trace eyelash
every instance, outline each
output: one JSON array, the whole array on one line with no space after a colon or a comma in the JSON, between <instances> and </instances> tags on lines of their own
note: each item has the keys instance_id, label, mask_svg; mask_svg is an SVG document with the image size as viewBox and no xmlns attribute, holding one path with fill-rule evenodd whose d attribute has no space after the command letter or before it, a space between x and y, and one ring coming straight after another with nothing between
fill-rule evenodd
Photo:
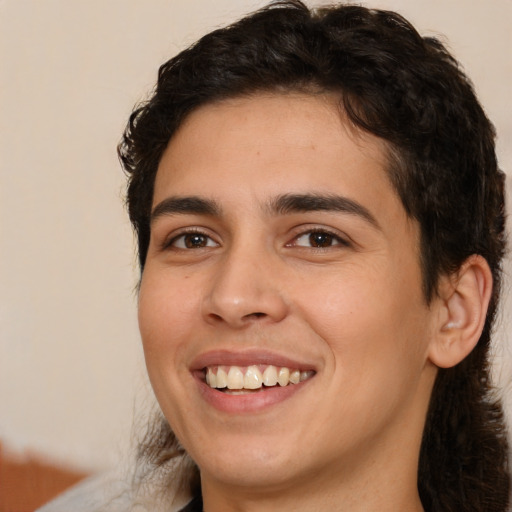
<instances>
[{"instance_id":1,"label":"eyelash","mask_svg":"<svg viewBox=\"0 0 512 512\"><path fill-rule=\"evenodd\" d=\"M165 241L162 248L164 249L170 249L187 250L200 249L206 247L211 247L210 242L214 242L215 245L218 245L212 237L203 231L199 229L194 229L192 228L180 233ZM193 235L207 239L206 245L202 246L192 247L177 247L176 242L182 238L185 245L186 236L187 237L195 236Z\"/></svg>"},{"instance_id":2,"label":"eyelash","mask_svg":"<svg viewBox=\"0 0 512 512\"><path fill-rule=\"evenodd\" d=\"M293 238L293 239L290 243L286 244L289 247L297 247L314 249L318 251L327 250L333 247L339 246L344 247L349 247L351 246L350 242L346 239L342 237L337 233L325 228L312 228L301 232ZM317 247L309 245L309 246L298 245L297 242L300 238L308 236L311 242L310 238L316 234L319 235L327 235L331 242L336 242L326 246L317 246Z\"/></svg>"},{"instance_id":3,"label":"eyelash","mask_svg":"<svg viewBox=\"0 0 512 512\"><path fill-rule=\"evenodd\" d=\"M352 245L337 233L325 228L312 228L300 232L293 238L291 242L287 243L285 247L295 247L308 248L318 250L326 250L337 246L348 247ZM165 241L163 245L163 249L170 249L187 250L200 249L208 247L212 247L211 242L217 247L218 244L210 235L199 229L190 229L180 233ZM304 245L300 245L296 242L304 237L311 237L315 235L326 235L327 239L328 245L324 246ZM204 238L206 242L205 245L192 246L188 247L178 247L176 243L181 239L183 240L183 245L186 245L186 238L195 235Z\"/></svg>"}]
</instances>

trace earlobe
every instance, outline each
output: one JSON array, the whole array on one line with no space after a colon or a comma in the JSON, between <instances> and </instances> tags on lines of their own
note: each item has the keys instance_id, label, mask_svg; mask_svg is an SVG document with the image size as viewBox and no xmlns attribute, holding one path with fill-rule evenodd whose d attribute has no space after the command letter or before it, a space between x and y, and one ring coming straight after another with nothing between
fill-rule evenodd
<instances>
[{"instance_id":1,"label":"earlobe","mask_svg":"<svg viewBox=\"0 0 512 512\"><path fill-rule=\"evenodd\" d=\"M481 255L473 255L466 260L456 273L441 278L438 291L437 323L434 335L429 348L429 360L438 367L447 368L454 366L463 360L473 349L477 344L484 326L488 307L492 291L492 275L487 261Z\"/></svg>"}]
</instances>

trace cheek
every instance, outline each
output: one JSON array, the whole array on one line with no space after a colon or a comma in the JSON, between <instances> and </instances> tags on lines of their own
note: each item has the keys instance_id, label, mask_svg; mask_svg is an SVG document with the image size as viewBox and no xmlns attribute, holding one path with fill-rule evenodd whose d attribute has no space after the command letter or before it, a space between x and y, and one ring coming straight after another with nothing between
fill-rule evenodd
<instances>
[{"instance_id":1,"label":"cheek","mask_svg":"<svg viewBox=\"0 0 512 512\"><path fill-rule=\"evenodd\" d=\"M147 367L152 380L158 372L165 372L184 356L185 340L196 322L191 319L197 310L197 296L192 287L185 286L169 276L162 275L154 276L151 271L145 272L140 287L138 306L138 319Z\"/></svg>"},{"instance_id":2,"label":"cheek","mask_svg":"<svg viewBox=\"0 0 512 512\"><path fill-rule=\"evenodd\" d=\"M140 286L138 306L138 317L140 330L144 341L146 337L155 338L162 336L169 336L172 332L174 338L184 326L192 311L197 308L197 292L187 278L178 280L170 272L158 273L149 270L145 270Z\"/></svg>"},{"instance_id":3,"label":"cheek","mask_svg":"<svg viewBox=\"0 0 512 512\"><path fill-rule=\"evenodd\" d=\"M311 288L307 301L301 307L308 324L328 350L328 383L324 393L329 404L339 404L337 408L328 407L328 417L335 418L336 431L346 430L348 436L357 435L353 432L363 432L372 425L378 430L413 405L425 360L425 346L421 339L422 334L425 308L415 292L389 288L389 282L361 278L353 281L333 282L331 292ZM351 418L351 425L346 424L346 418Z\"/></svg>"},{"instance_id":4,"label":"cheek","mask_svg":"<svg viewBox=\"0 0 512 512\"><path fill-rule=\"evenodd\" d=\"M427 310L422 298L420 283L416 287L417 275L394 277L401 274L383 270L376 267L369 270L368 266L362 271L354 266L346 272L339 272L326 281L314 278L294 291L301 314L319 337L328 345L335 366L342 367L344 375L349 373L354 375L356 381L367 373L375 374L386 372L396 364L414 365L415 370L421 365L425 344L428 338L426 334Z\"/></svg>"},{"instance_id":5,"label":"cheek","mask_svg":"<svg viewBox=\"0 0 512 512\"><path fill-rule=\"evenodd\" d=\"M172 390L182 390L182 384L188 376L186 363L187 357L187 335L194 324L190 319L190 310L192 302L190 294L184 293L183 288L168 276L158 275L147 272L143 277L139 293L138 318L146 365L149 378L156 397L166 417L173 425L173 429L178 433L182 431L179 427L182 421L179 404L185 395L183 391L176 393Z\"/></svg>"}]
</instances>

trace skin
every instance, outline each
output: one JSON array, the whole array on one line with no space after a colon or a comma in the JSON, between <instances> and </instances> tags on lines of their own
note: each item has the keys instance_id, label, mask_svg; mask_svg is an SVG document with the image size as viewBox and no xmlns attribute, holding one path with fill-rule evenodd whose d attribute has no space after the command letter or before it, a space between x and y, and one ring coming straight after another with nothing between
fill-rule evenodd
<instances>
[{"instance_id":1,"label":"skin","mask_svg":"<svg viewBox=\"0 0 512 512\"><path fill-rule=\"evenodd\" d=\"M156 176L150 244L140 287L139 321L150 379L161 407L181 443L200 467L205 511L301 510L378 511L423 511L417 492L416 475L421 434L437 368L431 359L441 323L450 319L444 301L436 297L428 306L422 293L417 223L408 218L386 174L386 149L378 138L351 129L329 95L258 95L202 106L187 118L165 150ZM227 358L252 357L264 351L266 357L288 357L317 372L286 399L249 410L221 410L207 401L195 368L197 361L214 350ZM287 194L345 198L344 209L277 211L275 199ZM216 204L215 212L188 207L180 213L164 206L190 196Z\"/></svg>"}]
</instances>

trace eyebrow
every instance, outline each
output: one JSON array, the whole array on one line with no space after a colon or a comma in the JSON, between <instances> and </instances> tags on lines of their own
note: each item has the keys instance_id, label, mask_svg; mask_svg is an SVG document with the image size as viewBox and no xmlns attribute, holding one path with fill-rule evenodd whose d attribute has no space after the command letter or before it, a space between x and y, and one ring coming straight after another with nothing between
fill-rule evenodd
<instances>
[{"instance_id":1,"label":"eyebrow","mask_svg":"<svg viewBox=\"0 0 512 512\"><path fill-rule=\"evenodd\" d=\"M271 201L268 205L269 210L274 213L283 215L287 214L308 212L315 211L333 211L351 214L360 217L380 230L379 223L366 207L355 201L346 197L332 194L325 195L321 194L285 194L277 197Z\"/></svg>"},{"instance_id":2,"label":"eyebrow","mask_svg":"<svg viewBox=\"0 0 512 512\"><path fill-rule=\"evenodd\" d=\"M194 196L176 197L172 196L165 199L155 206L151 213L150 222L153 223L157 218L168 215L183 214L192 214L214 216L221 216L221 207L213 200Z\"/></svg>"},{"instance_id":3,"label":"eyebrow","mask_svg":"<svg viewBox=\"0 0 512 512\"><path fill-rule=\"evenodd\" d=\"M335 211L358 216L380 230L378 222L368 209L359 203L346 197L332 194L325 195L321 194L283 194L274 198L267 203L267 210L273 215L285 215L317 211ZM165 199L155 206L151 214L150 220L151 224L160 217L168 215L184 214L213 216L220 217L223 210L215 200L194 196L172 196Z\"/></svg>"}]
</instances>

